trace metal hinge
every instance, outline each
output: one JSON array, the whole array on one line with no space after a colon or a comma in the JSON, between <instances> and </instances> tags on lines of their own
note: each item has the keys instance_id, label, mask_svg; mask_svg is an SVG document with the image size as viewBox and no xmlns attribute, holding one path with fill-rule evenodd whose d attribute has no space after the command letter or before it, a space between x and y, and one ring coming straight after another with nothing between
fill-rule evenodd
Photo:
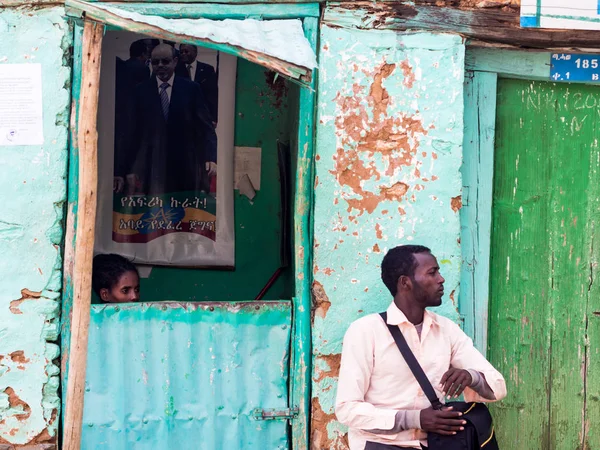
<instances>
[{"instance_id":1,"label":"metal hinge","mask_svg":"<svg viewBox=\"0 0 600 450\"><path fill-rule=\"evenodd\" d=\"M287 420L295 418L299 413L299 408L295 408L279 409L266 409L258 408L253 411L253 415L256 420Z\"/></svg>"}]
</instances>

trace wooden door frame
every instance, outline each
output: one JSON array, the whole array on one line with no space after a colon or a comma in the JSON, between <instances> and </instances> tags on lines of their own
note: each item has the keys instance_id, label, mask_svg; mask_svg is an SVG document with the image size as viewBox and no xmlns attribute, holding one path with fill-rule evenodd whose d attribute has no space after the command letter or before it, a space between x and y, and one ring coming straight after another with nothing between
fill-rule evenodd
<instances>
[{"instance_id":1,"label":"wooden door frame","mask_svg":"<svg viewBox=\"0 0 600 450\"><path fill-rule=\"evenodd\" d=\"M550 64L552 52L546 50L530 51L497 48L468 45L466 49L465 68L465 92L463 162L461 169L463 182L462 207L460 212L462 261L460 283L459 310L464 330L473 340L476 347L485 355L487 350L491 242L496 112L496 102L498 78L509 78L552 82L550 75Z\"/></svg>"},{"instance_id":2,"label":"wooden door frame","mask_svg":"<svg viewBox=\"0 0 600 450\"><path fill-rule=\"evenodd\" d=\"M96 123L102 37L106 27L103 23L86 19L74 23L74 50L72 84L67 214L64 259L61 335L61 373L63 405L63 449L68 450L80 450L87 347L87 331L89 326L91 298L91 278L97 193L97 136ZM292 429L291 444L293 449L306 450L309 446L311 358L311 309L312 257L313 157L315 122L316 71L313 72L309 88L300 88L298 112L298 150L294 221L295 294L293 298L290 381L290 406L299 412L291 421ZM186 5L182 14L181 4L174 3L156 4L129 4L130 9L139 8L167 18L204 17L213 19L257 17L264 19L300 19L303 23L304 33L316 54L317 48L320 6L316 3L299 5L291 4L220 5L214 4Z\"/></svg>"}]
</instances>

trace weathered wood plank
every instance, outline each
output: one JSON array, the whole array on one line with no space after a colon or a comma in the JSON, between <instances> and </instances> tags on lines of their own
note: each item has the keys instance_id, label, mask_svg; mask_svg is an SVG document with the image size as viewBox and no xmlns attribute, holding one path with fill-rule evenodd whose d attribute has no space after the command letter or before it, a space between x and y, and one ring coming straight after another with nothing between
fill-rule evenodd
<instances>
[{"instance_id":1,"label":"weathered wood plank","mask_svg":"<svg viewBox=\"0 0 600 450\"><path fill-rule=\"evenodd\" d=\"M424 5L411 5L404 3L343 2L331 4L324 10L323 21L326 25L351 28L366 29L395 30L399 31L410 30L429 30L435 32L446 32L457 33L469 38L477 39L486 42L507 44L513 46L544 48L584 47L593 48L600 47L600 34L584 30L551 30L527 28L520 28L519 10L481 9L461 9Z\"/></svg>"},{"instance_id":2,"label":"weathered wood plank","mask_svg":"<svg viewBox=\"0 0 600 450\"><path fill-rule=\"evenodd\" d=\"M600 440L600 430L597 425L600 421L600 300L600 283L598 279L600 264L600 208L597 203L600 198L600 165L597 160L590 162L587 211L588 215L588 221L584 232L589 236L590 242L589 274L588 295L586 312L585 359L585 364L587 376L584 388L585 414L583 418L584 426L582 430L585 437L584 444L579 448L591 449L599 446ZM596 115L595 129L592 134L597 137L600 133L600 116ZM590 152L593 157L598 155L598 144L594 143Z\"/></svg>"},{"instance_id":3,"label":"weathered wood plank","mask_svg":"<svg viewBox=\"0 0 600 450\"><path fill-rule=\"evenodd\" d=\"M463 187L461 215L461 245L463 257L463 264L461 270L460 311L463 318L465 332L473 338L476 347L485 355L487 342L491 221L496 103L497 76L493 73L477 72L467 72L465 83L465 129L463 149L463 165L461 169L463 180Z\"/></svg>"},{"instance_id":4,"label":"weathered wood plank","mask_svg":"<svg viewBox=\"0 0 600 450\"><path fill-rule=\"evenodd\" d=\"M600 155L597 143L598 106L600 102L600 94L597 87L547 83L537 83L529 89L534 98L532 107L539 116L538 120L542 127L538 139L546 143L547 155L551 165L552 176L550 194L550 231L548 239L553 251L552 282L552 364L550 374L551 383L549 440L555 448L598 448L598 442L589 442L585 446L586 436L583 432L586 412L585 399L586 378L593 375L587 371L587 308L589 297L590 256L593 243L589 233L589 211L598 209L598 198L590 194L597 193L597 181L589 178L591 166L597 166Z\"/></svg>"},{"instance_id":5,"label":"weathered wood plank","mask_svg":"<svg viewBox=\"0 0 600 450\"><path fill-rule=\"evenodd\" d=\"M146 15L155 15L170 19L175 18L204 18L213 20L234 19L242 20L248 18L267 20L313 17L319 17L320 8L318 3L282 4L247 4L241 5L237 4L167 3L137 3L133 2L119 3L107 3L103 4Z\"/></svg>"},{"instance_id":6,"label":"weathered wood plank","mask_svg":"<svg viewBox=\"0 0 600 450\"><path fill-rule=\"evenodd\" d=\"M97 199L98 166L97 161L97 116L99 89L102 40L105 26L95 22L86 21L84 25L83 42L82 78L78 116L77 140L79 151L79 177L78 210L75 243L75 255L73 273L73 300L69 363L69 371L63 445L64 450L80 450L81 440L88 337L90 317L92 267Z\"/></svg>"},{"instance_id":7,"label":"weathered wood plank","mask_svg":"<svg viewBox=\"0 0 600 450\"><path fill-rule=\"evenodd\" d=\"M527 102L529 81L505 80L498 81L498 88L493 213L492 250L490 276L490 314L488 354L492 362L505 376L509 395L492 409L500 446L508 449L541 448L559 448L548 442L551 353L552 287L552 250L548 243L549 221L551 215L549 190L552 173L549 161L547 144L540 137L539 111L533 109Z\"/></svg>"},{"instance_id":8,"label":"weathered wood plank","mask_svg":"<svg viewBox=\"0 0 600 450\"><path fill-rule=\"evenodd\" d=\"M477 161L479 150L479 134L477 125L477 117L479 106L477 102L476 84L473 71L466 71L465 75L464 98L464 126L463 163L461 167L461 172L463 184L462 189L462 206L460 210L461 232L461 248L462 258L459 301L459 310L463 324L463 329L473 340L475 332L474 309L474 294L473 294L476 242L477 225L476 220L476 193L478 176L477 175Z\"/></svg>"},{"instance_id":9,"label":"weathered wood plank","mask_svg":"<svg viewBox=\"0 0 600 450\"><path fill-rule=\"evenodd\" d=\"M293 316L294 320L294 337L296 341L293 351L292 405L299 408L299 414L292 422L292 449L307 450L309 446L310 419L311 351L311 322L312 300L311 290L312 278L312 211L313 185L315 114L315 80L313 79L309 89L301 89L299 95L299 119L297 141L298 147L294 223L294 240L296 247L294 264L296 285ZM318 18L307 18L304 22L304 32L316 53L318 43L319 23Z\"/></svg>"},{"instance_id":10,"label":"weathered wood plank","mask_svg":"<svg viewBox=\"0 0 600 450\"><path fill-rule=\"evenodd\" d=\"M63 264L63 288L61 316L61 371L62 407L61 411L63 422L66 408L71 330L73 299L73 285L74 271L78 201L78 177L79 161L78 122L79 109L80 105L83 51L82 47L83 39L83 25L77 22L74 26L73 51L73 63L71 91L71 103L69 135L68 191L67 196L67 212Z\"/></svg>"},{"instance_id":11,"label":"weathered wood plank","mask_svg":"<svg viewBox=\"0 0 600 450\"><path fill-rule=\"evenodd\" d=\"M534 80L539 80L550 81L550 66L551 52L530 51L487 48L480 48L468 46L466 53L465 63L467 70L471 70L495 73L502 77L520 78Z\"/></svg>"}]
</instances>

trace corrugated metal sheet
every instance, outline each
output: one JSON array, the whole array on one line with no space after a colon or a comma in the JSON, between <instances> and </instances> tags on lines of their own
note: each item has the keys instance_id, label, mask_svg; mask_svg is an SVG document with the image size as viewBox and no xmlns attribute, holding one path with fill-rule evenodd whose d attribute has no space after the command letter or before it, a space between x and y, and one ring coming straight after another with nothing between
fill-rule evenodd
<instances>
[{"instance_id":1,"label":"corrugated metal sheet","mask_svg":"<svg viewBox=\"0 0 600 450\"><path fill-rule=\"evenodd\" d=\"M288 408L288 380L291 319L291 302L207 303L164 303L93 306L91 313L82 446L82 450L193 449L288 449L287 424L285 420L257 421L252 414L256 408Z\"/></svg>"}]
</instances>

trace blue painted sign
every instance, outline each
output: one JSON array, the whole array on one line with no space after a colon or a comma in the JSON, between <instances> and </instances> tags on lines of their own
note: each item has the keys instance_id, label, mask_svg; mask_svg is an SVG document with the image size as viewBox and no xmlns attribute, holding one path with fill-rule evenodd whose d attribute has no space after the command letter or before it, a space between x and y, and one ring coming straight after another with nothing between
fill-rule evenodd
<instances>
[{"instance_id":1,"label":"blue painted sign","mask_svg":"<svg viewBox=\"0 0 600 450\"><path fill-rule=\"evenodd\" d=\"M555 53L551 55L551 71L550 75L552 80L557 81L566 81L593 82L600 83L600 55L594 54L577 54Z\"/></svg>"}]
</instances>

